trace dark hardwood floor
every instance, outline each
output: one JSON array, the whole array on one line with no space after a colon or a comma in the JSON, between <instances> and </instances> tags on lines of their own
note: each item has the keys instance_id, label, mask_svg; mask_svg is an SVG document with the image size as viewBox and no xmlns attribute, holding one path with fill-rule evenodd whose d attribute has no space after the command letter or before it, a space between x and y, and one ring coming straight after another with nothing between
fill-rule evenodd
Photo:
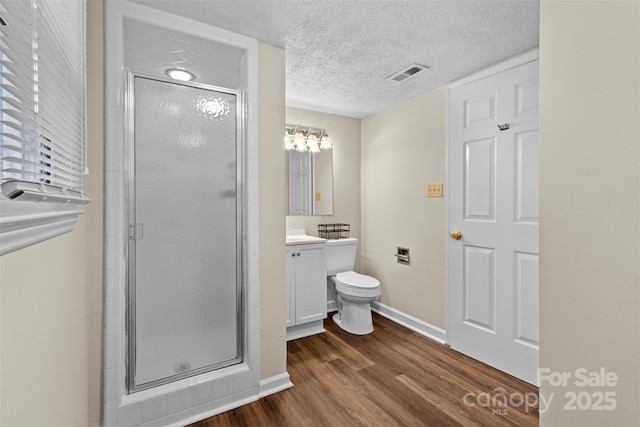
<instances>
[{"instance_id":1,"label":"dark hardwood floor","mask_svg":"<svg viewBox=\"0 0 640 427\"><path fill-rule=\"evenodd\" d=\"M364 336L355 336L342 331L329 318L325 322L326 333L288 342L288 371L295 386L252 403L193 424L194 427L241 426L499 426L538 426L538 392L537 388L454 351L448 347L424 337L374 313L374 333Z\"/></svg>"}]
</instances>

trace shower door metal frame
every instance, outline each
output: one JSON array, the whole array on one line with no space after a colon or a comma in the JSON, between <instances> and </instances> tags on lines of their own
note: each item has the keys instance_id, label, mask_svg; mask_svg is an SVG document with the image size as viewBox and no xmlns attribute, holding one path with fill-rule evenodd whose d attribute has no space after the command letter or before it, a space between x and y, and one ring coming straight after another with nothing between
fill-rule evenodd
<instances>
[{"instance_id":1,"label":"shower door metal frame","mask_svg":"<svg viewBox=\"0 0 640 427\"><path fill-rule=\"evenodd\" d=\"M129 70L125 95L125 174L127 178L126 189L128 228L126 235L127 239L126 269L127 273L125 326L126 342L126 378L127 394L134 393L244 362L245 336L245 308L244 293L246 289L246 279L244 274L245 250L244 225L246 221L244 210L244 197L245 135L245 124L244 91L191 82L184 82L140 72ZM136 254L135 223L136 217L135 172L135 78L140 78L192 88L202 89L236 96L236 266L236 309L237 335L236 358L137 385L135 384L136 348L136 330L135 326L136 314Z\"/></svg>"}]
</instances>

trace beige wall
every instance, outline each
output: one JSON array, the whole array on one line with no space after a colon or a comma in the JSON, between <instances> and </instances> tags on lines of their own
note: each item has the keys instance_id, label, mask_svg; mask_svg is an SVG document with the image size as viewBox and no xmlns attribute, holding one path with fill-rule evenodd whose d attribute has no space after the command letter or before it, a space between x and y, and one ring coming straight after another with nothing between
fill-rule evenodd
<instances>
[{"instance_id":1,"label":"beige wall","mask_svg":"<svg viewBox=\"0 0 640 427\"><path fill-rule=\"evenodd\" d=\"M33 425L87 425L89 401L89 327L88 318L89 310L87 237L89 225L86 213L73 232L0 257L2 299L1 303L2 331L1 341L2 363L1 369L2 409L0 424L4 426Z\"/></svg>"},{"instance_id":2,"label":"beige wall","mask_svg":"<svg viewBox=\"0 0 640 427\"><path fill-rule=\"evenodd\" d=\"M261 380L286 372L285 283L285 271L284 244L285 226L284 195L284 149L281 143L285 124L285 61L284 50L261 43L259 49L259 200L260 206L259 231L260 241L259 245L260 291L260 348Z\"/></svg>"},{"instance_id":3,"label":"beige wall","mask_svg":"<svg viewBox=\"0 0 640 427\"><path fill-rule=\"evenodd\" d=\"M361 121L358 119L289 107L286 107L286 123L325 129L330 136L333 144L333 163L334 185L333 215L321 216L286 216L286 228L304 228L307 234L317 236L317 225L321 223L347 223L351 225L351 237L361 238L360 216L361 218L360 192L361 185L360 160ZM276 142L281 145L284 130L282 130L280 138ZM284 200L287 207L288 198ZM283 155L284 162L287 158ZM283 180L283 185L287 184Z\"/></svg>"},{"instance_id":4,"label":"beige wall","mask_svg":"<svg viewBox=\"0 0 640 427\"><path fill-rule=\"evenodd\" d=\"M39 244L10 253L0 257L0 388L0 426L75 426L98 425L100 413L102 326L102 191L103 183L102 56L102 1L93 0L88 3L88 164L91 174L87 177L86 192L92 200L81 216L74 231Z\"/></svg>"},{"instance_id":5,"label":"beige wall","mask_svg":"<svg viewBox=\"0 0 640 427\"><path fill-rule=\"evenodd\" d=\"M87 191L93 202L85 209L88 223L87 243L88 293L88 351L89 385L88 395L89 401L89 422L93 427L100 424L102 397L102 351L103 311L103 224L104 152L104 47L103 0L89 0L87 4L87 32L87 137L89 142L88 163L90 174L87 184Z\"/></svg>"},{"instance_id":6,"label":"beige wall","mask_svg":"<svg viewBox=\"0 0 640 427\"><path fill-rule=\"evenodd\" d=\"M379 301L440 328L445 328L445 198L426 198L427 183L443 183L445 175L446 121L445 89L441 88L402 103L362 120L362 229L361 260L363 272L379 278L381 284L382 294ZM398 264L394 255L398 246L411 249L411 266Z\"/></svg>"},{"instance_id":7,"label":"beige wall","mask_svg":"<svg viewBox=\"0 0 640 427\"><path fill-rule=\"evenodd\" d=\"M541 367L571 374L567 387L554 387L547 381L542 382L541 395L554 398L550 410L540 415L540 424L544 426L589 426L638 425L640 418L640 296L639 273L640 211L639 207L640 185L640 6L638 2L562 2L542 1L541 6L540 70L541 80L541 125L540 305ZM564 410L567 392L613 391L618 405L613 411ZM619 377L617 386L601 388L575 387L575 369L580 368L597 371L602 367Z\"/></svg>"}]
</instances>

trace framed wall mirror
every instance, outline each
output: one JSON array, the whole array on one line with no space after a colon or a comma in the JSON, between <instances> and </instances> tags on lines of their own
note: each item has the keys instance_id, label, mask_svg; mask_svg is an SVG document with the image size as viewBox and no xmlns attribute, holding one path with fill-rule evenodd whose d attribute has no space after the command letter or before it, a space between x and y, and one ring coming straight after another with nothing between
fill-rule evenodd
<instances>
[{"instance_id":1,"label":"framed wall mirror","mask_svg":"<svg viewBox=\"0 0 640 427\"><path fill-rule=\"evenodd\" d=\"M292 216L316 215L320 216L333 214L333 150L325 131L321 129L303 128L305 132L297 129L301 127L287 125L285 136L287 174L288 214ZM321 143L321 139L324 146L321 150Z\"/></svg>"}]
</instances>

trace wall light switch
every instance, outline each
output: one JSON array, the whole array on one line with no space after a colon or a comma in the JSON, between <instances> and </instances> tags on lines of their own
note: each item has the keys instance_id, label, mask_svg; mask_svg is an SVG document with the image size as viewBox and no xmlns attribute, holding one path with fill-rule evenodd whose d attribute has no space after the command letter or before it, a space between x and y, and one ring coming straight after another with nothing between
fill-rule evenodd
<instances>
[{"instance_id":1,"label":"wall light switch","mask_svg":"<svg viewBox=\"0 0 640 427\"><path fill-rule=\"evenodd\" d=\"M444 186L440 183L441 184L428 184L427 187L427 197L442 197L443 187Z\"/></svg>"}]
</instances>

